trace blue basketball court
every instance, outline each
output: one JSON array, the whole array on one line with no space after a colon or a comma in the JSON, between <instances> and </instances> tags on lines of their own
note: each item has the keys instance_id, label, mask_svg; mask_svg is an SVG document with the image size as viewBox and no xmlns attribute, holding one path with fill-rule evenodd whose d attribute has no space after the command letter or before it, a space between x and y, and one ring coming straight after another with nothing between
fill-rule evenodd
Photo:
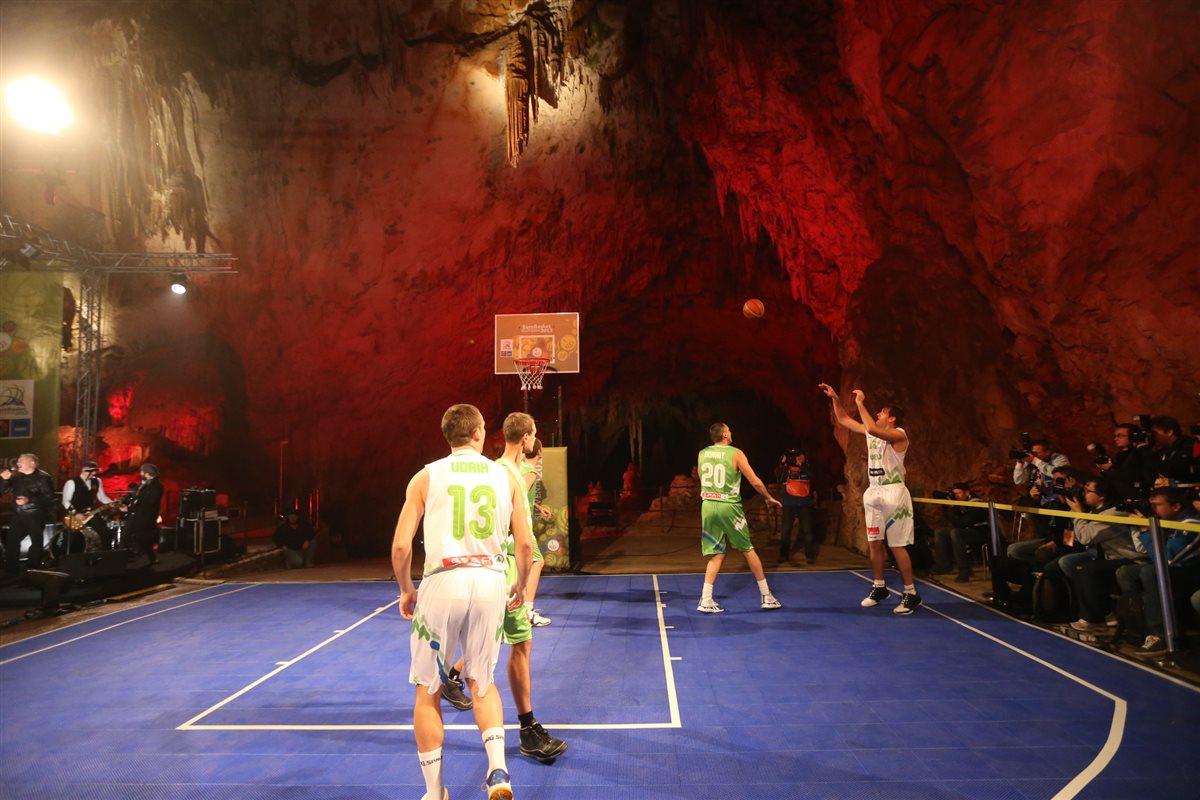
<instances>
[{"instance_id":1,"label":"blue basketball court","mask_svg":"<svg viewBox=\"0 0 1200 800\"><path fill-rule=\"evenodd\" d=\"M569 576L543 579L538 603L555 622L534 632L534 708L544 725L571 743L568 753L549 767L519 756L515 731L509 735L509 765L517 797L581 800L604 798L986 798L1180 798L1197 796L1200 767L1192 754L1200 736L1200 692L1174 680L1006 617L932 585L921 587L927 605L908 618L857 605L870 584L860 572L804 572L770 576L784 610L763 613L750 575L723 575L716 589L726 614L697 614L699 575ZM420 798L424 791L411 730L412 690L408 683L408 624L398 616L394 583L231 583L108 615L0 648L0 794L7 798L270 800ZM452 798L480 797L485 763L472 715L446 707L445 777ZM502 664L496 673L510 724L515 719Z\"/></svg>"}]
</instances>

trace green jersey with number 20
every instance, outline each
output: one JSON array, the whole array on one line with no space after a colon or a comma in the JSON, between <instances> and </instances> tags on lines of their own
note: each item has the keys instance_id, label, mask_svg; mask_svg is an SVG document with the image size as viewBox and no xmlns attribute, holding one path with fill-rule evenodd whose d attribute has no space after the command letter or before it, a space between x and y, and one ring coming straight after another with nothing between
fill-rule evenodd
<instances>
[{"instance_id":1,"label":"green jersey with number 20","mask_svg":"<svg viewBox=\"0 0 1200 800\"><path fill-rule=\"evenodd\" d=\"M712 445L701 450L698 457L698 473L700 480L702 500L732 503L741 501L740 489L741 473L733 464L734 456L738 449L730 445Z\"/></svg>"}]
</instances>

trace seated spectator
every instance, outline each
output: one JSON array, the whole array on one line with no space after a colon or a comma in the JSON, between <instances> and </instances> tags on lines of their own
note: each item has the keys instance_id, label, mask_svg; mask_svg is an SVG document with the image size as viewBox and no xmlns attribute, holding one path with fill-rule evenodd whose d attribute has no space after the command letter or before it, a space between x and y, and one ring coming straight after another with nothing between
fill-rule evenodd
<instances>
[{"instance_id":1,"label":"seated spectator","mask_svg":"<svg viewBox=\"0 0 1200 800\"><path fill-rule=\"evenodd\" d=\"M957 506L947 506L944 510L948 525L935 530L934 535L936 560L933 569L935 573L947 573L957 569L956 583L969 582L972 578L972 569L968 547L978 548L991 539L986 509ZM969 484L960 482L952 485L950 494L955 501L981 501L971 490Z\"/></svg>"},{"instance_id":2,"label":"seated spectator","mask_svg":"<svg viewBox=\"0 0 1200 800\"><path fill-rule=\"evenodd\" d=\"M1051 536L1019 557L1007 556L994 558L992 570L993 604L1000 609L1024 613L1032 610L1032 595L1035 581L1040 573L1049 579L1065 581L1060 566L1062 556L1083 551L1082 547L1074 542L1072 531L1066 526L1063 518L1055 517L1056 524L1050 530ZM1009 585L1016 584L1018 589L1015 595ZM1020 542L1023 546L1029 542Z\"/></svg>"},{"instance_id":3,"label":"seated spectator","mask_svg":"<svg viewBox=\"0 0 1200 800\"><path fill-rule=\"evenodd\" d=\"M278 526L273 537L275 544L285 549L285 562L288 569L313 566L316 547L316 533L307 520L301 518L300 512L294 508L287 512L285 521Z\"/></svg>"},{"instance_id":4,"label":"seated spectator","mask_svg":"<svg viewBox=\"0 0 1200 800\"><path fill-rule=\"evenodd\" d=\"M1045 439L1031 441L1029 451L1014 466L1013 481L1017 486L1029 486L1027 496L1017 501L1017 505L1066 508L1058 504L1054 486L1054 469L1069 467L1070 463L1066 456L1053 451ZM1052 537L1055 519L1047 516L1033 516L1033 523L1037 533L1031 540L1013 543L1009 547L1007 556L1034 562L1033 553Z\"/></svg>"},{"instance_id":5,"label":"seated spectator","mask_svg":"<svg viewBox=\"0 0 1200 800\"><path fill-rule=\"evenodd\" d=\"M1143 592L1146 637L1138 653L1149 655L1163 653L1166 648L1161 600L1154 563L1124 565L1117 573L1118 582L1124 591ZM1200 533L1165 529L1163 533L1172 592L1176 598L1188 598L1200 588ZM1160 519L1179 522L1200 523L1200 513L1192 507L1192 499L1187 491L1174 487L1161 487L1151 492L1150 501L1153 514ZM1153 557L1153 546L1149 529L1137 534L1138 550Z\"/></svg>"},{"instance_id":6,"label":"seated spectator","mask_svg":"<svg viewBox=\"0 0 1200 800\"><path fill-rule=\"evenodd\" d=\"M1196 442L1190 437L1183 435L1180 425L1174 417L1166 416L1156 416L1151 421L1150 426L1154 441L1151 462L1155 477L1155 486L1174 486L1200 481L1200 473L1195 452Z\"/></svg>"},{"instance_id":7,"label":"seated spectator","mask_svg":"<svg viewBox=\"0 0 1200 800\"><path fill-rule=\"evenodd\" d=\"M1079 546L1086 546L1086 550L1061 556L1059 568L1072 584L1081 617L1071 624L1077 630L1085 632L1099 632L1105 629L1110 582L1119 568L1146 559L1134 546L1133 527L1116 523L1077 519L1073 523L1074 539ZM1104 487L1097 478L1085 481L1082 503L1069 495L1063 499L1072 512L1116 516L1129 516L1116 510L1115 505L1104 496Z\"/></svg>"}]
</instances>

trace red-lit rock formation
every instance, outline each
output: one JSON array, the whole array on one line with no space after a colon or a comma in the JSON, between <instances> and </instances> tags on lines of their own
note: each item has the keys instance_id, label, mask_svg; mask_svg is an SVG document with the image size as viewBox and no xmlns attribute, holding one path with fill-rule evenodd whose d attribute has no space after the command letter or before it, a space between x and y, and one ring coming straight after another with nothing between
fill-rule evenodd
<instances>
[{"instance_id":1,"label":"red-lit rock formation","mask_svg":"<svg viewBox=\"0 0 1200 800\"><path fill-rule=\"evenodd\" d=\"M112 329L127 349L112 375L114 391L160 353L207 336L205 350L138 384L127 412L178 443L220 454L246 467L233 481L271 495L280 439L297 487L315 485L381 542L400 501L402 477L443 449L435 421L449 402L475 400L495 426L519 401L515 379L491 375L493 313L573 309L583 313L582 374L562 378L576 487L601 478L617 489L635 428L661 473L686 472L713 416L726 416L762 473L783 448L803 438L828 476L842 468L816 382L863 387L873 402L889 394L908 407L915 485L984 478L1021 430L1050 433L1079 461L1084 440L1104 433L1110 418L1152 409L1200 422L1200 322L1196 268L1200 11L1191 3L1085 0L1047 4L870 0L703 2L383 2L246 4L196 0L172 3L19 4L6 21L4 42L68 41L103 146L66 187L81 204L105 210L107 246L226 250L239 256L239 276L202 279L184 308L156 305L154 342L136 311L162 286L127 287ZM5 185L3 201L54 224L30 189ZM767 319L747 322L738 311L750 295L766 300ZM862 471L861 443L850 442L850 473Z\"/></svg>"}]
</instances>

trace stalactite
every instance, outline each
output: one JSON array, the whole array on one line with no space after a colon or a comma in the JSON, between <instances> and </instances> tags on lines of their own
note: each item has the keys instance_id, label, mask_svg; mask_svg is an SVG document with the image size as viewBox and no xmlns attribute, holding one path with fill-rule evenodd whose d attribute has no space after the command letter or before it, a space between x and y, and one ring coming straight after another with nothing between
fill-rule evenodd
<instances>
[{"instance_id":1,"label":"stalactite","mask_svg":"<svg viewBox=\"0 0 1200 800\"><path fill-rule=\"evenodd\" d=\"M516 167L530 137L530 115L535 123L539 114L539 100L546 100L553 108L557 106L557 93L564 80L564 52L568 22L561 13L552 12L526 16L525 25L519 27L511 34L505 52L506 65L505 82L507 113L507 153L509 164Z\"/></svg>"},{"instance_id":2,"label":"stalactite","mask_svg":"<svg viewBox=\"0 0 1200 800\"><path fill-rule=\"evenodd\" d=\"M528 140L529 132L529 116L530 62L527 43L524 36L517 31L511 35L509 45L506 49L506 65L505 88L507 108L507 153L509 164L515 168Z\"/></svg>"}]
</instances>

